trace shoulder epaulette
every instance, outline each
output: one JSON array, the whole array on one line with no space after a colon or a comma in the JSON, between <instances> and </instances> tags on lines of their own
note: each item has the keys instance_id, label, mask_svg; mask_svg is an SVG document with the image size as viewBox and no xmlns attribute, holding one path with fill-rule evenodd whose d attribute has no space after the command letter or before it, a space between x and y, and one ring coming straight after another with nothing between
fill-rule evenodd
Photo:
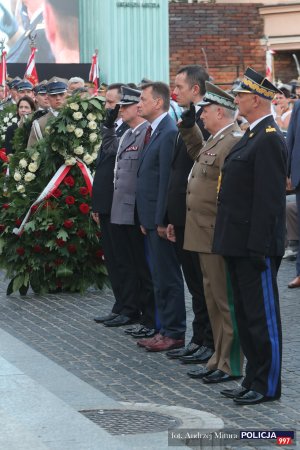
<instances>
[{"instance_id":1,"label":"shoulder epaulette","mask_svg":"<svg viewBox=\"0 0 300 450\"><path fill-rule=\"evenodd\" d=\"M266 133L272 132L276 132L277 131L276 128L270 126L270 125L266 128L265 132L266 130Z\"/></svg>"}]
</instances>

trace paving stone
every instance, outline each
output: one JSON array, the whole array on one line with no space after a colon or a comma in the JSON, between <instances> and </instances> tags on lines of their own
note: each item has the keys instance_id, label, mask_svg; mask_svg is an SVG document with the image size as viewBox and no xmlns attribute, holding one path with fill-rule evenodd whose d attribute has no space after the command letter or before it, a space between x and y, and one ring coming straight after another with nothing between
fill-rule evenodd
<instances>
[{"instance_id":1,"label":"paving stone","mask_svg":"<svg viewBox=\"0 0 300 450\"><path fill-rule=\"evenodd\" d=\"M149 353L138 347L135 340L124 333L124 328L108 328L94 322L93 317L110 313L114 299L110 290L100 292L91 289L86 295L72 294L46 295L40 296L30 294L25 297L13 295L8 298L5 294L7 282L0 278L0 327L12 335L54 361L70 372L113 399L120 401L147 402L188 407L209 412L223 419L226 428L237 429L249 428L262 429L299 429L300 417L300 387L299 378L300 354L299 350L300 336L300 310L299 306L300 290L289 290L286 285L295 275L295 264L284 260L279 273L279 284L283 329L283 344L282 399L277 402L247 407L239 407L230 400L223 398L219 392L225 385L205 385L199 380L191 380L185 373L195 366L182 365L178 361L169 359L162 353ZM187 308L188 330L186 342L190 339L192 318L191 299L187 291ZM239 385L235 381L225 384L229 388ZM257 444L252 444L242 447L253 450Z\"/></svg>"}]
</instances>

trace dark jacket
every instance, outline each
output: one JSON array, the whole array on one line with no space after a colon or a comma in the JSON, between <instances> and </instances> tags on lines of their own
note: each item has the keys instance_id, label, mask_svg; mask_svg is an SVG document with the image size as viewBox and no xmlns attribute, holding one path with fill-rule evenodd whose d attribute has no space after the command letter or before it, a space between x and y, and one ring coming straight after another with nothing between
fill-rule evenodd
<instances>
[{"instance_id":1,"label":"dark jacket","mask_svg":"<svg viewBox=\"0 0 300 450\"><path fill-rule=\"evenodd\" d=\"M174 145L177 134L177 127L173 119L167 114L161 121L153 133L149 142L142 151L137 176L137 182L136 199L138 215L141 225L148 229L154 229L159 225L166 225L167 193Z\"/></svg>"},{"instance_id":2,"label":"dark jacket","mask_svg":"<svg viewBox=\"0 0 300 450\"><path fill-rule=\"evenodd\" d=\"M295 103L293 108L290 123L288 129L287 136L288 158L288 176L291 177L293 187L298 187L300 183L300 100Z\"/></svg>"},{"instance_id":3,"label":"dark jacket","mask_svg":"<svg viewBox=\"0 0 300 450\"><path fill-rule=\"evenodd\" d=\"M112 145L106 148L102 145L101 145L96 163L96 169L93 183L92 196L92 208L93 212L103 214L110 215L111 211L112 202L114 186L113 185L115 161L118 147L118 141L113 141ZM121 137L125 131L129 128L127 124L122 123L116 131L117 137Z\"/></svg>"},{"instance_id":4,"label":"dark jacket","mask_svg":"<svg viewBox=\"0 0 300 450\"><path fill-rule=\"evenodd\" d=\"M5 134L5 140L4 147L6 150L6 154L9 154L14 153L13 144L13 140L15 132L18 128L18 124L16 123L14 123L8 127Z\"/></svg>"},{"instance_id":5,"label":"dark jacket","mask_svg":"<svg viewBox=\"0 0 300 450\"><path fill-rule=\"evenodd\" d=\"M194 162L188 154L187 151L186 146L180 134L178 132L175 144L171 168L168 192L167 209L168 222L176 226L185 226L186 210L186 192L188 177L194 163ZM205 129L202 120L200 119L201 109L196 113L197 123L206 141L210 134Z\"/></svg>"},{"instance_id":6,"label":"dark jacket","mask_svg":"<svg viewBox=\"0 0 300 450\"><path fill-rule=\"evenodd\" d=\"M222 171L222 180L218 198L218 207L213 246L213 252L219 254L227 256L249 256L250 252L255 252L267 256L280 256L284 254L285 240L285 213L286 165L287 149L283 135L276 124L272 116L268 116L256 125L252 131L247 131L243 137L233 148L225 160Z\"/></svg>"}]
</instances>

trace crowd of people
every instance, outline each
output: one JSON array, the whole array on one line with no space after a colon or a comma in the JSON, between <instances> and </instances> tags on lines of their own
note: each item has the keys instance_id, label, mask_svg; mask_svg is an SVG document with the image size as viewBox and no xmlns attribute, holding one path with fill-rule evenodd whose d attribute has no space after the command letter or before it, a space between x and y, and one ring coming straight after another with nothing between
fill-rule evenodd
<instances>
[{"instance_id":1,"label":"crowd of people","mask_svg":"<svg viewBox=\"0 0 300 450\"><path fill-rule=\"evenodd\" d=\"M241 386L236 389L222 389L221 394L240 405L250 405L279 399L281 394L281 365L282 343L277 273L288 241L289 247L299 240L299 222L289 227L286 239L286 192L295 191L298 216L300 212L299 137L300 126L299 117L300 101L296 101L300 85L294 87L276 86L251 68L247 69L241 81L229 92L212 83L206 70L200 65L188 65L179 70L174 81L175 88L171 98L170 87L164 83L144 80L138 85L115 83L104 88L106 117L96 126L103 139L96 158L92 192L92 218L100 228L105 263L115 300L111 313L93 319L107 327L126 326L125 333L135 338L138 346L150 352L166 352L166 356L186 364L206 364L188 372L188 377L200 379L205 383L222 383L243 377L244 356L247 361L245 374ZM10 93L0 106L5 109L11 103L17 104L17 121L6 129L5 148L9 159L14 150L13 134L28 113L34 113L27 147L32 147L44 136L48 121L59 113L68 95L89 98L93 95L82 79L75 77L67 81L56 78L33 87L27 80L14 79L9 83ZM192 297L193 310L192 337L189 343L185 343L186 319L184 281ZM290 289L300 287L300 257L298 252L297 276L289 285Z\"/></svg>"}]
</instances>

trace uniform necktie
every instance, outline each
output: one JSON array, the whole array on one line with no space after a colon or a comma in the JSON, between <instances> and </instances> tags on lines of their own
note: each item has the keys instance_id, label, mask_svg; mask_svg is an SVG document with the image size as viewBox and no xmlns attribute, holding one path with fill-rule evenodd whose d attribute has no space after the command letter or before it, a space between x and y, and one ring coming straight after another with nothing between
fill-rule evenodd
<instances>
[{"instance_id":1,"label":"uniform necktie","mask_svg":"<svg viewBox=\"0 0 300 450\"><path fill-rule=\"evenodd\" d=\"M144 147L149 143L151 136L152 128L153 127L149 126L146 131L144 142Z\"/></svg>"}]
</instances>

